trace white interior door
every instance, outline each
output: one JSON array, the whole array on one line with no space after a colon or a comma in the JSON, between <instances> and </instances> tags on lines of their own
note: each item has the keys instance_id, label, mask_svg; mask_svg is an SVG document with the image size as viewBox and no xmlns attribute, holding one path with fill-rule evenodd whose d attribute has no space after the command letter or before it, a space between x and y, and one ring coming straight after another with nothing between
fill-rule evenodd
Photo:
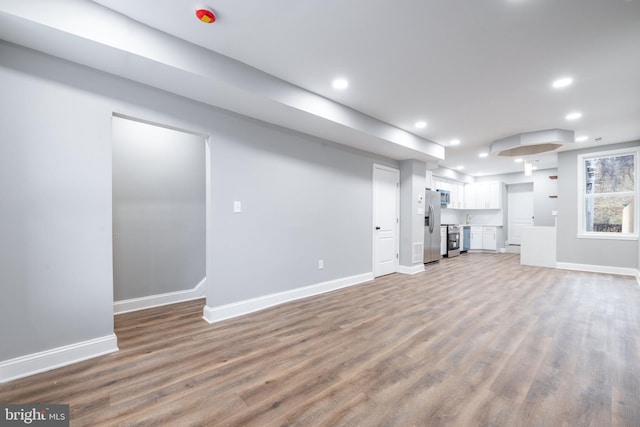
<instances>
[{"instance_id":1,"label":"white interior door","mask_svg":"<svg viewBox=\"0 0 640 427\"><path fill-rule=\"evenodd\" d=\"M374 261L374 276L376 277L396 272L398 264L399 195L399 170L379 165L374 165L373 180L374 187L373 196L373 210L374 232L373 239Z\"/></svg>"},{"instance_id":2,"label":"white interior door","mask_svg":"<svg viewBox=\"0 0 640 427\"><path fill-rule=\"evenodd\" d=\"M533 226L534 222L533 189L533 183L525 183L523 184L513 184L508 186L508 222L509 244L513 244L517 245L521 244L522 227Z\"/></svg>"}]
</instances>

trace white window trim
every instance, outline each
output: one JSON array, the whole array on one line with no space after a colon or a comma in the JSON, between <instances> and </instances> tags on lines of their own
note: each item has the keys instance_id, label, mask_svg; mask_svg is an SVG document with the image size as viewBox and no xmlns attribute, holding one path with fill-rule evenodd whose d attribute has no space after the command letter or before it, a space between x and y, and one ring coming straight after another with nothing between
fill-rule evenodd
<instances>
[{"instance_id":1,"label":"white window trim","mask_svg":"<svg viewBox=\"0 0 640 427\"><path fill-rule=\"evenodd\" d=\"M594 152L581 154L577 156L577 181L578 205L577 238L592 239L619 240L638 240L639 236L640 218L640 201L639 197L640 179L639 163L640 159L640 147L632 147L623 149ZM634 154L634 187L635 192L634 197L634 233L629 233L625 234L619 233L595 232L586 232L584 222L585 218L584 213L585 198L584 197L585 182L584 163L586 159L618 156L626 154Z\"/></svg>"}]
</instances>

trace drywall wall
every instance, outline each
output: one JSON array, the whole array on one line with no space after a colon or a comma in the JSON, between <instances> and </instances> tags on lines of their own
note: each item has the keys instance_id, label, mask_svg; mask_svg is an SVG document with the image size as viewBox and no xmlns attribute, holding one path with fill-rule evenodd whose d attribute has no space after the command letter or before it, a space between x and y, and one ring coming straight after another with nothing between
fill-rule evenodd
<instances>
[{"instance_id":1,"label":"drywall wall","mask_svg":"<svg viewBox=\"0 0 640 427\"><path fill-rule=\"evenodd\" d=\"M112 244L111 203L111 118L102 101L89 93L22 72L21 67L47 67L42 61L32 62L35 55L0 43L0 189L0 282L3 288L0 303L0 361L113 334Z\"/></svg>"},{"instance_id":2,"label":"drywall wall","mask_svg":"<svg viewBox=\"0 0 640 427\"><path fill-rule=\"evenodd\" d=\"M557 176L558 172L554 167L554 169L535 170L531 176L527 177L522 172L489 176L477 178L475 182L496 181L500 181L507 185L526 183L530 182L533 183L534 203L534 225L539 226L555 226L555 216L551 213L558 210L558 199L549 197L557 194L557 180L548 178L551 176ZM504 196L506 203L507 194L505 191ZM507 225L505 220L505 226Z\"/></svg>"},{"instance_id":3,"label":"drywall wall","mask_svg":"<svg viewBox=\"0 0 640 427\"><path fill-rule=\"evenodd\" d=\"M214 108L0 41L0 137L0 183L3 199L0 208L0 283L4 284L0 310L0 361L112 334L113 330L111 122L113 112L209 135L212 229L207 240L207 305L213 307L339 278L372 271L372 164L377 163L398 168L397 162ZM242 213L233 214L233 201L242 201ZM325 259L325 269L318 270L318 258Z\"/></svg>"},{"instance_id":4,"label":"drywall wall","mask_svg":"<svg viewBox=\"0 0 640 427\"><path fill-rule=\"evenodd\" d=\"M616 144L581 150L566 151L558 153L558 197L557 246L557 261L563 263L627 268L638 269L638 240L615 240L578 238L578 196L577 155L586 153L619 149L640 145L640 141Z\"/></svg>"},{"instance_id":5,"label":"drywall wall","mask_svg":"<svg viewBox=\"0 0 640 427\"><path fill-rule=\"evenodd\" d=\"M400 230L400 265L410 267L422 264L422 261L413 263L413 248L416 243L424 243L424 212L425 208L424 195L425 191L426 163L415 160L406 160L400 162L401 198L400 213L401 221L403 225ZM422 200L418 199L422 196ZM417 209L421 209L420 213Z\"/></svg>"},{"instance_id":6,"label":"drywall wall","mask_svg":"<svg viewBox=\"0 0 640 427\"><path fill-rule=\"evenodd\" d=\"M373 204L372 183L373 157L283 129L250 123L223 136L219 130L212 137L212 155L213 233L215 237L211 259L213 263L212 283L208 274L207 307L213 307L372 271L372 208ZM233 213L234 201L241 202L242 213ZM324 260L324 269L319 269L318 260ZM386 165L397 167L395 163Z\"/></svg>"},{"instance_id":7,"label":"drywall wall","mask_svg":"<svg viewBox=\"0 0 640 427\"><path fill-rule=\"evenodd\" d=\"M205 137L123 118L113 116L113 233L114 299L118 301L191 289L200 283L205 276L205 178Z\"/></svg>"}]
</instances>

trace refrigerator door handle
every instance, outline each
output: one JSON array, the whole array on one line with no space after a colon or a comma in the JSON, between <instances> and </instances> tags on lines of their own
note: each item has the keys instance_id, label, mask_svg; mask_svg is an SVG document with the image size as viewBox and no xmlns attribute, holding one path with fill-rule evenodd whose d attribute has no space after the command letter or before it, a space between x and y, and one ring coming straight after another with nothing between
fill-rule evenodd
<instances>
[{"instance_id":1,"label":"refrigerator door handle","mask_svg":"<svg viewBox=\"0 0 640 427\"><path fill-rule=\"evenodd\" d=\"M435 222L433 217L434 215L434 211L433 206L434 205L430 204L428 209L429 219L429 229L430 233L433 233L434 229L434 222Z\"/></svg>"}]
</instances>

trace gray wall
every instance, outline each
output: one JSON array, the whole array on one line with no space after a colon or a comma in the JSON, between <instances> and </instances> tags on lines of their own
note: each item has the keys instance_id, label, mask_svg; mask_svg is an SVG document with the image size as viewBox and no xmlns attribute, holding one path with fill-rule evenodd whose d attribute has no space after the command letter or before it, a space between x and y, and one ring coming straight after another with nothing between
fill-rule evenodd
<instances>
[{"instance_id":1,"label":"gray wall","mask_svg":"<svg viewBox=\"0 0 640 427\"><path fill-rule=\"evenodd\" d=\"M316 283L372 271L372 172L374 162L398 168L398 163L233 114L27 50L0 42L0 181L3 198L0 204L0 282L4 289L0 304L0 361L108 335L113 331L111 120L114 112L210 136L213 239L208 239L207 305L211 307ZM242 201L243 213L232 214L233 200ZM318 270L317 259L325 259L325 270Z\"/></svg>"},{"instance_id":2,"label":"gray wall","mask_svg":"<svg viewBox=\"0 0 640 427\"><path fill-rule=\"evenodd\" d=\"M566 151L558 153L558 194L557 257L558 262L629 268L638 268L638 240L577 239L578 227L578 196L577 155L585 153L613 150L640 145L640 141L616 144L581 150Z\"/></svg>"},{"instance_id":3,"label":"gray wall","mask_svg":"<svg viewBox=\"0 0 640 427\"><path fill-rule=\"evenodd\" d=\"M522 172L489 176L485 177L477 178L475 182L494 181L501 181L507 185L507 192L509 184L533 183L534 201L534 225L539 226L555 226L555 218L551 212L558 210L558 199L549 198L548 196L557 195L557 180L550 179L549 176L557 176L558 172L557 169L535 170L532 175L528 177ZM507 193L504 194L506 204ZM507 226L506 217L505 215L505 227Z\"/></svg>"},{"instance_id":4,"label":"gray wall","mask_svg":"<svg viewBox=\"0 0 640 427\"><path fill-rule=\"evenodd\" d=\"M399 265L411 267L422 263L413 263L413 243L424 242L424 212L419 215L417 211L420 206L424 210L425 203L418 204L418 195L424 196L426 185L426 163L415 160L405 160L400 163L400 179L401 195L400 218L402 226L400 229L400 254Z\"/></svg>"},{"instance_id":5,"label":"gray wall","mask_svg":"<svg viewBox=\"0 0 640 427\"><path fill-rule=\"evenodd\" d=\"M200 136L122 118L113 117L113 231L114 297L116 301L160 294L194 288L206 276L205 267L205 138Z\"/></svg>"},{"instance_id":6,"label":"gray wall","mask_svg":"<svg viewBox=\"0 0 640 427\"><path fill-rule=\"evenodd\" d=\"M280 128L249 122L240 128L217 130L217 135L212 137L213 223L214 244L212 257L213 267L213 283L208 279L207 306L212 307L372 271L372 217L373 195L372 175L374 161L396 167L396 162L382 161L366 154ZM242 213L233 213L233 201L242 202ZM324 269L318 269L318 259L324 259Z\"/></svg>"},{"instance_id":7,"label":"gray wall","mask_svg":"<svg viewBox=\"0 0 640 427\"><path fill-rule=\"evenodd\" d=\"M0 184L0 283L2 290L0 301L0 361L11 358L113 334L111 187L111 115L92 94L20 72L22 68L34 55L0 44ZM46 68L47 64L39 61L29 66Z\"/></svg>"}]
</instances>

